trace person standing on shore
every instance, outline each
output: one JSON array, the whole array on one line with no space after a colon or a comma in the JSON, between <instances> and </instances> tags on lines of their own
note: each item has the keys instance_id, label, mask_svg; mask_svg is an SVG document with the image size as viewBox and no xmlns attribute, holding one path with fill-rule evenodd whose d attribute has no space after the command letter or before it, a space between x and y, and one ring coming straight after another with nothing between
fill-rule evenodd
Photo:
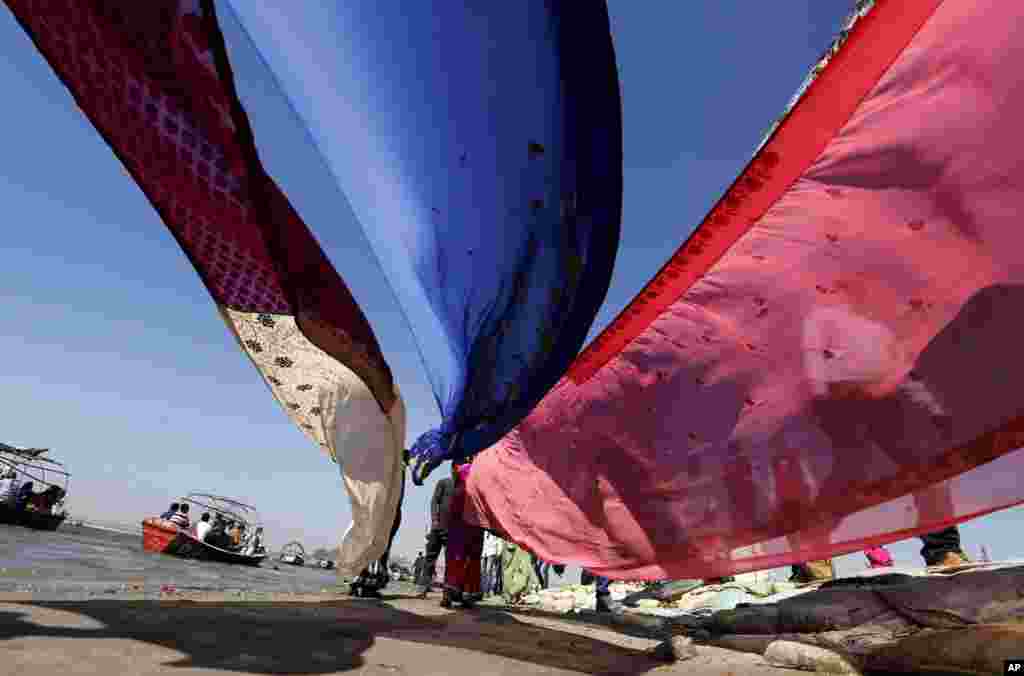
<instances>
[{"instance_id":1,"label":"person standing on shore","mask_svg":"<svg viewBox=\"0 0 1024 676\"><path fill-rule=\"evenodd\" d=\"M610 579L606 577L595 575L588 570L584 569L581 576L581 584L588 585L593 582L595 586L595 611L599 613L623 614L625 609L621 602L616 601L612 599L610 588Z\"/></svg>"},{"instance_id":2,"label":"person standing on shore","mask_svg":"<svg viewBox=\"0 0 1024 676\"><path fill-rule=\"evenodd\" d=\"M956 525L945 529L927 534L920 537L923 545L920 552L927 566L958 566L969 561L961 546L960 532Z\"/></svg>"},{"instance_id":3,"label":"person standing on shore","mask_svg":"<svg viewBox=\"0 0 1024 676\"><path fill-rule=\"evenodd\" d=\"M463 518L465 506L468 499L465 486L472 468L471 463L453 464L454 490L451 501L448 528L448 538L445 555L446 564L445 569L444 594L441 603L442 607L450 607L458 602L468 609L482 598L481 577L481 558L484 542L484 529L468 522Z\"/></svg>"},{"instance_id":4,"label":"person standing on shore","mask_svg":"<svg viewBox=\"0 0 1024 676\"><path fill-rule=\"evenodd\" d=\"M418 552L412 568L413 572L413 579L415 583L419 581L424 562L423 551Z\"/></svg>"},{"instance_id":5,"label":"person standing on shore","mask_svg":"<svg viewBox=\"0 0 1024 676\"><path fill-rule=\"evenodd\" d=\"M920 536L922 547L920 553L927 567L940 566L947 567L961 565L970 561L962 549L958 526L952 526L945 529ZM799 563L792 566L793 574L790 579L797 582L814 582L832 579L834 575L834 569L831 559ZM889 567L894 565L891 555L884 547L877 547L865 551L870 567Z\"/></svg>"},{"instance_id":6,"label":"person standing on shore","mask_svg":"<svg viewBox=\"0 0 1024 676\"><path fill-rule=\"evenodd\" d=\"M500 586L501 571L500 558L502 540L489 532L485 532L484 539L481 568L482 572L482 591L485 596L496 593Z\"/></svg>"},{"instance_id":7,"label":"person standing on shore","mask_svg":"<svg viewBox=\"0 0 1024 676\"><path fill-rule=\"evenodd\" d=\"M550 564L544 561L534 554L531 554L531 561L541 589L547 589L549 586L549 582Z\"/></svg>"},{"instance_id":8,"label":"person standing on shore","mask_svg":"<svg viewBox=\"0 0 1024 676\"><path fill-rule=\"evenodd\" d=\"M417 581L419 598L425 598L431 587L435 578L437 561L442 550L447 545L452 496L454 491L454 477L456 473L456 466L452 464L452 477L447 477L437 482L431 502L431 527L426 538L426 552L420 576Z\"/></svg>"},{"instance_id":9,"label":"person standing on shore","mask_svg":"<svg viewBox=\"0 0 1024 676\"><path fill-rule=\"evenodd\" d=\"M835 577L834 565L831 559L823 559L821 560L813 560L800 562L792 565L789 581L801 584L806 584L830 580Z\"/></svg>"}]
</instances>

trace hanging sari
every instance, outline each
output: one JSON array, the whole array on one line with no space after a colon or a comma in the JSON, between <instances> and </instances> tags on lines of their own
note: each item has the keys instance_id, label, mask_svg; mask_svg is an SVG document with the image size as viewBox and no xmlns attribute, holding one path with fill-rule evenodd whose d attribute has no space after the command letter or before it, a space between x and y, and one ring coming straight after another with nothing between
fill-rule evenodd
<instances>
[{"instance_id":1,"label":"hanging sari","mask_svg":"<svg viewBox=\"0 0 1024 676\"><path fill-rule=\"evenodd\" d=\"M353 511L353 523L343 540L339 570L359 570L382 553L395 512L404 435L404 405L368 321L314 237L260 163L250 123L239 98L212 0L3 0L148 199L196 269L227 326L287 415L313 443L341 466Z\"/></svg>"},{"instance_id":2,"label":"hanging sari","mask_svg":"<svg viewBox=\"0 0 1024 676\"><path fill-rule=\"evenodd\" d=\"M609 577L653 579L718 577L840 555L926 533L1024 502L1024 396L1024 361L1017 355L1024 336L1024 271L1020 215L1024 210L1024 148L1018 140L1024 93L1016 75L1024 66L1024 4L997 0L881 0L847 32L848 37L727 193L657 276L579 358L567 376L511 434L477 457L469 485L473 521L506 533L545 559L572 562Z\"/></svg>"},{"instance_id":3,"label":"hanging sari","mask_svg":"<svg viewBox=\"0 0 1024 676\"><path fill-rule=\"evenodd\" d=\"M374 593L386 587L390 581L390 556L395 537L401 525L402 517L402 504L404 497L404 469L401 476L401 484L398 494L398 507L388 538L387 546L381 557L361 571L357 577L350 583L350 591L353 595L360 596L367 592Z\"/></svg>"},{"instance_id":4,"label":"hanging sari","mask_svg":"<svg viewBox=\"0 0 1024 676\"><path fill-rule=\"evenodd\" d=\"M362 225L421 350L443 422L422 436L409 451L416 485L443 460L468 457L498 440L529 412L562 375L582 345L608 288L619 235L622 193L622 138L618 78L605 1L531 0L478 4L452 0L340 0L268 3L261 0L229 0L231 5L328 164Z\"/></svg>"}]
</instances>

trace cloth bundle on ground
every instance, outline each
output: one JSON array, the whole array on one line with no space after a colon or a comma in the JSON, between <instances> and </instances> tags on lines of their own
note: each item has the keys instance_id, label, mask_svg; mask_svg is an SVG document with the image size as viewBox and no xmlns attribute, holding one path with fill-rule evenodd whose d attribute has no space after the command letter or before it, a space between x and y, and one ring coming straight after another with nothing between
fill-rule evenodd
<instances>
[{"instance_id":1,"label":"cloth bundle on ground","mask_svg":"<svg viewBox=\"0 0 1024 676\"><path fill-rule=\"evenodd\" d=\"M1024 641L1024 604L1019 591L1024 580L1024 569L1018 565L970 565L953 573L908 575L894 574L846 578L825 583L820 589L773 603L756 603L682 622L689 634L712 645L761 653L775 665L795 667L794 660L814 656L804 668L831 673L858 673L856 669L883 672L992 674L1001 672L1003 661L1016 658ZM841 670L824 668L826 663L844 659L853 669ZM820 648L821 652L801 650L800 646ZM785 651L781 643L792 644Z\"/></svg>"},{"instance_id":2,"label":"cloth bundle on ground","mask_svg":"<svg viewBox=\"0 0 1024 676\"><path fill-rule=\"evenodd\" d=\"M1024 42L1018 39L1024 5L993 0L907 0L879 3L850 29L845 42L731 188L665 267L579 358L568 374L515 430L476 458L469 486L475 522L500 531L546 560L571 562L612 578L708 578L824 558L936 530L1024 501L1024 404L1020 392L1024 363L1016 354L1024 334L1024 265L1019 215L1024 208L1024 147L1015 141L1024 107L1024 89L1011 74L1024 66Z\"/></svg>"},{"instance_id":3,"label":"cloth bundle on ground","mask_svg":"<svg viewBox=\"0 0 1024 676\"><path fill-rule=\"evenodd\" d=\"M232 7L315 142L363 226L423 355L442 418L441 426L424 434L411 448L412 479L417 484L444 459L467 457L497 441L558 381L581 346L608 288L619 235L622 193L622 131L617 73L605 1L528 0L480 5L453 0L361 0L273 3L256 0L229 0Z\"/></svg>"},{"instance_id":4,"label":"cloth bundle on ground","mask_svg":"<svg viewBox=\"0 0 1024 676\"><path fill-rule=\"evenodd\" d=\"M290 418L315 443L340 464L353 508L353 525L344 537L338 570L360 570L383 552L396 507L404 429L404 406L370 326L316 240L261 165L247 116L238 98L221 30L211 0L5 0L7 5L157 211L198 272L228 326Z\"/></svg>"}]
</instances>

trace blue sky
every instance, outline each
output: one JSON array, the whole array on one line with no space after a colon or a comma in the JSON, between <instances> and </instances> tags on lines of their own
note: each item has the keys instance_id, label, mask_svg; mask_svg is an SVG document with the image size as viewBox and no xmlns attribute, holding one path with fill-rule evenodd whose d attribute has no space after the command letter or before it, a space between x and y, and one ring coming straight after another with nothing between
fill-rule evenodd
<instances>
[{"instance_id":1,"label":"blue sky","mask_svg":"<svg viewBox=\"0 0 1024 676\"><path fill-rule=\"evenodd\" d=\"M4 387L0 388L0 438L7 443L51 446L73 471L70 506L77 515L129 523L162 509L173 498L192 489L226 493L258 505L275 545L298 537L309 547L336 543L350 516L337 469L288 422L226 331L198 277L146 200L43 62L6 9L0 11L0 83L8 103L2 109L3 152L0 156L0 196L5 218L0 256L0 350ZM609 296L591 335L613 318L683 240L741 168L827 44L850 7L850 0L795 0L768 4L737 0L698 3L610 1L624 103L625 197L622 243ZM241 94L252 118L264 161L316 234L371 321L407 400L410 441L438 422L438 414L412 339L349 207L232 20L225 23ZM1018 508L966 525L963 532L970 553L985 542L997 557L1024 556L1018 533L1022 512ZM411 554L421 547L433 477L425 487L408 490L397 551ZM894 546L897 559L918 563L915 541Z\"/></svg>"}]
</instances>

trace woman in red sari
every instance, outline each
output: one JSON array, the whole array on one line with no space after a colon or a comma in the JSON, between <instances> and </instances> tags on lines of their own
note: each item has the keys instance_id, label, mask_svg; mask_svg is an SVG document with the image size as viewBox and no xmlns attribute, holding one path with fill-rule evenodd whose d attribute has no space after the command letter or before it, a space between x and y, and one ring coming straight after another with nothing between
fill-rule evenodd
<instances>
[{"instance_id":1,"label":"woman in red sari","mask_svg":"<svg viewBox=\"0 0 1024 676\"><path fill-rule=\"evenodd\" d=\"M444 594L441 603L442 607L451 607L453 603L460 603L465 607L471 607L482 598L481 577L481 560L484 538L484 532L482 528L467 523L463 518L464 507L467 498L466 491L466 483L471 467L470 463L453 465L453 477L455 481L455 487L452 499L446 555Z\"/></svg>"}]
</instances>

